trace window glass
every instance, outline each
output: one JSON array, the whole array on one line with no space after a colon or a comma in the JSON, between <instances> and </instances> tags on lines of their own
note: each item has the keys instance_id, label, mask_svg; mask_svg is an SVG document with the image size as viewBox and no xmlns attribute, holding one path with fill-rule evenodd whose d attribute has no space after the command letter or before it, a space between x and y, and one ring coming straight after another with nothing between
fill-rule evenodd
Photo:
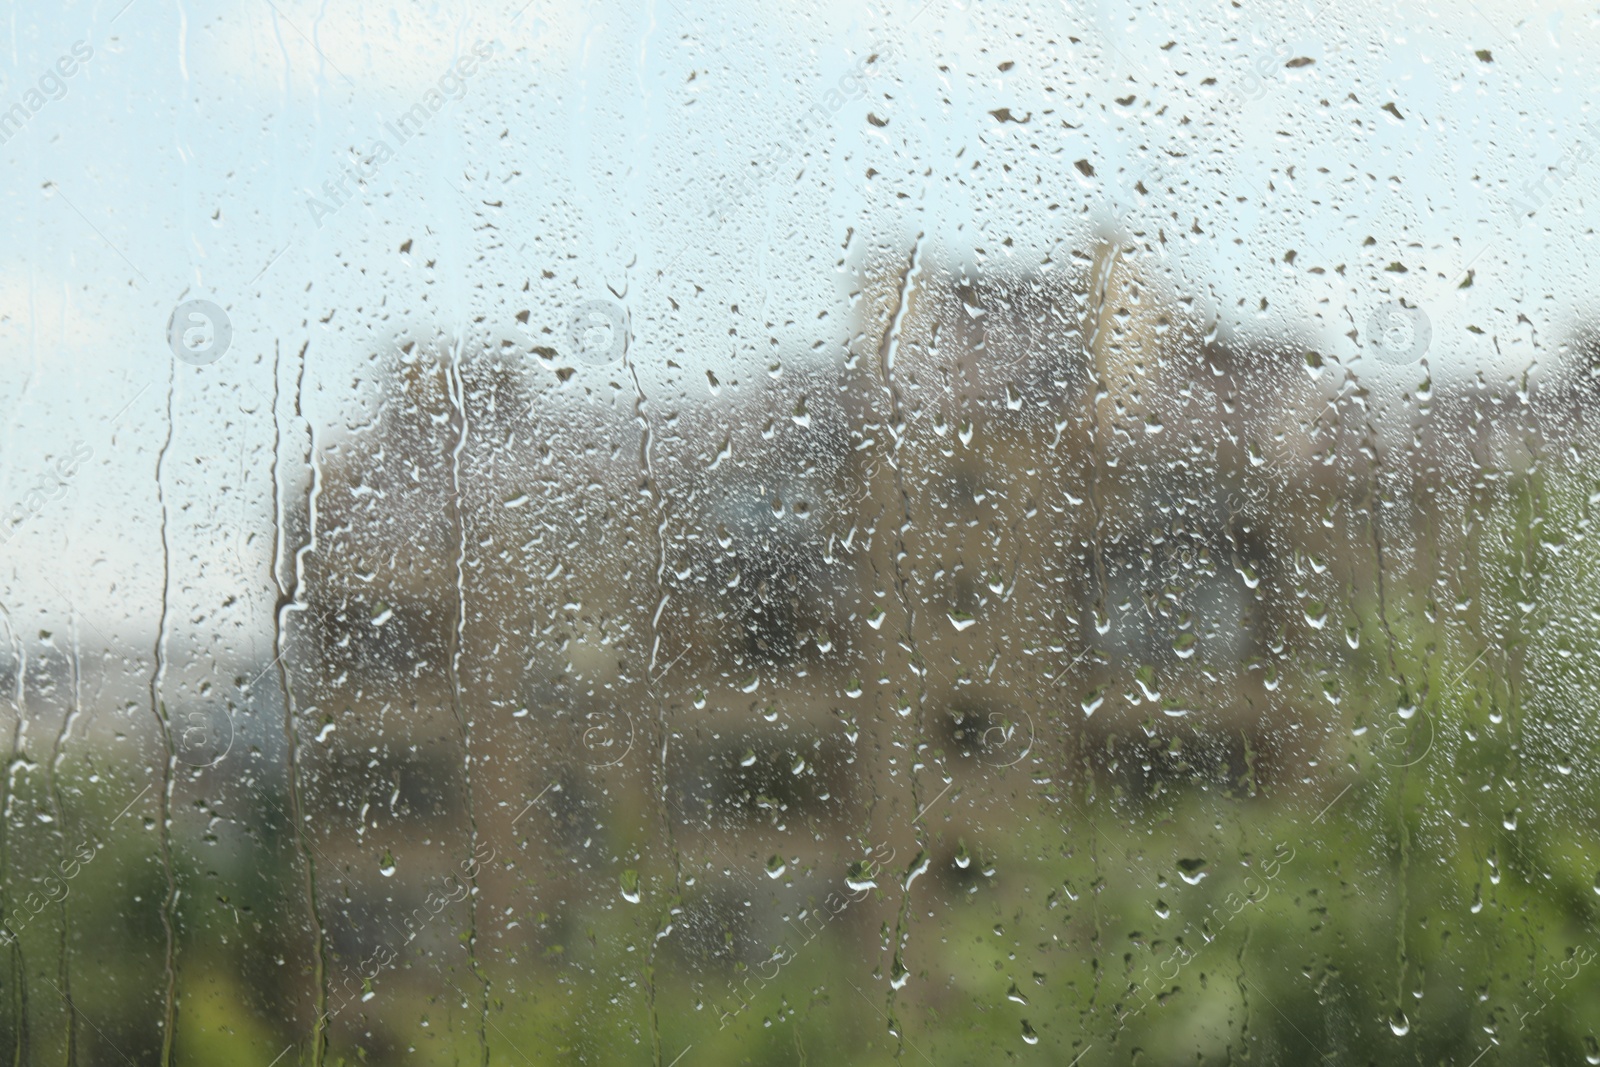
<instances>
[{"instance_id":1,"label":"window glass","mask_svg":"<svg viewBox=\"0 0 1600 1067\"><path fill-rule=\"evenodd\" d=\"M115 0L11 10L0 82L0 652L0 1055L17 1064L333 1064L1600 1063L1596 690L1599 362L1593 280L1595 17L1547 2L833 3L192 4Z\"/></svg>"}]
</instances>

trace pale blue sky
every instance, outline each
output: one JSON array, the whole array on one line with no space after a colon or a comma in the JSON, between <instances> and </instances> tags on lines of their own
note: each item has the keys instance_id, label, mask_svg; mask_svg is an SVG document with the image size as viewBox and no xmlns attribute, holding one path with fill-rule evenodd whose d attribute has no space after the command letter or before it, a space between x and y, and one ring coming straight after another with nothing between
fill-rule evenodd
<instances>
[{"instance_id":1,"label":"pale blue sky","mask_svg":"<svg viewBox=\"0 0 1600 1067\"><path fill-rule=\"evenodd\" d=\"M901 255L919 231L941 256L1034 264L1110 228L1165 236L1160 270L1225 330L1301 336L1349 361L1359 354L1346 332L1388 298L1421 301L1434 322L1430 367L1437 377L1520 371L1595 314L1590 273L1596 182L1581 124L1595 83L1596 15L1520 3L1218 5L1214 3L777 3L761 7L687 0L584 4L325 5L286 0L209 4L114 0L90 4L10 3L0 23L0 109L12 108L82 40L94 53L0 150L0 411L0 502L20 499L80 440L96 455L8 546L10 597L43 599L36 563L62 545L63 578L106 611L149 612L154 460L166 441L168 377L174 382L169 506L183 502L189 531L258 524L269 514L274 344L286 359L311 343L306 415L324 427L359 421L373 393L350 385L366 357L404 328L458 329L478 316L507 326L530 304L529 342L563 341L572 307L623 290L644 380L665 383L669 350L687 379L760 366L771 350L832 359L847 336L853 271L874 253ZM319 222L306 207L355 151L366 153L479 40L495 53L351 201ZM229 309L233 349L210 367L175 366L164 335L174 304L198 295ZM882 52L864 94L832 105L827 95L876 43ZM720 201L734 176L788 141L783 164L761 169L742 203ZM1528 181L1555 167L1548 200L1531 219L1515 206ZM234 581L264 579L257 546L235 552ZM1178 193L1141 198L1132 187L1165 172ZM801 138L796 124L820 102L828 120ZM1376 381L1415 375L1357 362ZM1470 266L1475 285L1463 295L1448 282ZM1315 62L1286 69L1275 61L1285 51Z\"/></svg>"}]
</instances>

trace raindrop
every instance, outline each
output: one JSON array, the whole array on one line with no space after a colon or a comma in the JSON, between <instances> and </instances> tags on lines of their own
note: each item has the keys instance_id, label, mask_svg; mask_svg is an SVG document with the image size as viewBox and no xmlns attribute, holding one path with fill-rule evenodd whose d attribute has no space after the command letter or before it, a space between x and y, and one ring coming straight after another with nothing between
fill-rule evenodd
<instances>
[{"instance_id":1,"label":"raindrop","mask_svg":"<svg viewBox=\"0 0 1600 1067\"><path fill-rule=\"evenodd\" d=\"M1039 1041L1039 1037L1026 1019L1021 1021L1021 1035L1024 1042L1030 1045L1036 1045Z\"/></svg>"},{"instance_id":2,"label":"raindrop","mask_svg":"<svg viewBox=\"0 0 1600 1067\"><path fill-rule=\"evenodd\" d=\"M931 858L924 852L920 852L912 862L903 880L903 888L909 890L913 882L919 877L926 872L931 864Z\"/></svg>"},{"instance_id":3,"label":"raindrop","mask_svg":"<svg viewBox=\"0 0 1600 1067\"><path fill-rule=\"evenodd\" d=\"M1397 1009L1388 1022L1393 1033L1398 1037L1405 1037L1409 1032L1411 1023L1403 1010Z\"/></svg>"},{"instance_id":4,"label":"raindrop","mask_svg":"<svg viewBox=\"0 0 1600 1067\"><path fill-rule=\"evenodd\" d=\"M847 887L854 892L858 892L876 887L874 866L868 861L857 861L851 865L845 879Z\"/></svg>"}]
</instances>

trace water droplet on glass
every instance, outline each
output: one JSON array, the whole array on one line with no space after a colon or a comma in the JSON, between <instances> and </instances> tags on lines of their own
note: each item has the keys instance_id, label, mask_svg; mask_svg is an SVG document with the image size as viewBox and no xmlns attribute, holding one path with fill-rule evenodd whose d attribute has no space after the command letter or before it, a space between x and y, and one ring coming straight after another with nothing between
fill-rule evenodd
<instances>
[{"instance_id":1,"label":"water droplet on glass","mask_svg":"<svg viewBox=\"0 0 1600 1067\"><path fill-rule=\"evenodd\" d=\"M874 879L875 870L873 865L867 861L856 861L851 867L845 878L846 885L850 890L857 892L873 888L877 885Z\"/></svg>"}]
</instances>

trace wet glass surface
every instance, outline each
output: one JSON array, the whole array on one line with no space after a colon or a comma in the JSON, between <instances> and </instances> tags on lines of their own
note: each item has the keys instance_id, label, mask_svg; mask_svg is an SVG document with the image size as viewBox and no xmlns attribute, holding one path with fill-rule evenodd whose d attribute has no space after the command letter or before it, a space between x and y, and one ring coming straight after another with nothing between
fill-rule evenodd
<instances>
[{"instance_id":1,"label":"wet glass surface","mask_svg":"<svg viewBox=\"0 0 1600 1067\"><path fill-rule=\"evenodd\" d=\"M1600 1063L1600 747L1594 727L1600 349L1593 286L1594 13L1555 5L911 3L327 6L281 0L214 6L117 1L9 11L0 99L5 244L0 249L0 744L9 748L0 823L0 1054L14 1064L313 1064Z\"/></svg>"}]
</instances>

